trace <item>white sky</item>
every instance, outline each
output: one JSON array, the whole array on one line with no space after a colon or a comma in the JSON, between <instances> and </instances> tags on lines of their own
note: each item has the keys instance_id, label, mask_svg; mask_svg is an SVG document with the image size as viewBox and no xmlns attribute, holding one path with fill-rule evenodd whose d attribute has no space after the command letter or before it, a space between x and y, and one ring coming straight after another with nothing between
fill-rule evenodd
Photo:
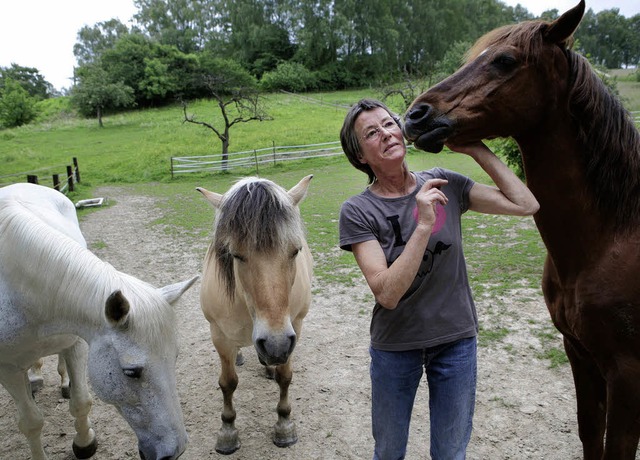
<instances>
[{"instance_id":1,"label":"white sky","mask_svg":"<svg viewBox=\"0 0 640 460\"><path fill-rule=\"evenodd\" d=\"M46 80L59 90L70 87L75 61L72 48L76 42L78 31L85 25L92 26L99 22L115 18L128 25L136 11L132 0L3 0L0 16L0 66L7 67L14 63L26 67L35 67ZM519 3L535 15L540 15L543 11L554 8L562 12L576 5L579 0L503 0L506 4L514 6ZM591 8L596 13L604 9L619 8L621 14L627 17L640 13L640 0L587 0L587 8Z\"/></svg>"}]
</instances>

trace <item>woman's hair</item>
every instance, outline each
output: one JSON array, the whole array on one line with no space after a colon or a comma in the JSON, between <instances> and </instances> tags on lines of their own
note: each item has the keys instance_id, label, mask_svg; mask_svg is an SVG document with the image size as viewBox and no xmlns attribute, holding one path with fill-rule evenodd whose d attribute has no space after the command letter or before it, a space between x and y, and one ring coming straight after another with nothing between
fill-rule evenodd
<instances>
[{"instance_id":1,"label":"woman's hair","mask_svg":"<svg viewBox=\"0 0 640 460\"><path fill-rule=\"evenodd\" d=\"M369 165L360 162L361 154L360 141L355 130L355 124L359 116L363 113L377 108L381 108L388 112L400 127L401 126L399 117L390 111L388 107L382 102L372 99L362 99L352 106L345 118L340 133L340 139L342 148L350 163L357 169L366 173L368 177L368 183L370 184L374 182L376 178L375 174Z\"/></svg>"}]
</instances>

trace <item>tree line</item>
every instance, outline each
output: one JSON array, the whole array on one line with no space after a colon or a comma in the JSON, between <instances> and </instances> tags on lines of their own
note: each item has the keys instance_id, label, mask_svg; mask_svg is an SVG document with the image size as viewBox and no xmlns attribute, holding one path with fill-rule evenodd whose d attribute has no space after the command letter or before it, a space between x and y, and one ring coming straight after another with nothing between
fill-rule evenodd
<instances>
[{"instance_id":1,"label":"tree line","mask_svg":"<svg viewBox=\"0 0 640 460\"><path fill-rule=\"evenodd\" d=\"M463 53L480 35L498 26L535 18L525 8L508 6L498 0L284 0L133 0L137 11L128 25L113 19L79 29L73 51L77 61L73 84L68 93L82 114L101 118L102 112L122 107L147 107L248 90L274 91L282 89L299 92L387 85L408 78L435 81L458 68ZM640 14L627 19L614 8L595 13L589 8L576 34L576 48L594 63L611 68L640 64ZM33 69L14 64L7 68L0 67L0 125L22 125L29 117L7 114L27 98L45 98L55 95L52 87ZM555 19L562 12L552 9L543 13L543 19Z\"/></svg>"}]
</instances>

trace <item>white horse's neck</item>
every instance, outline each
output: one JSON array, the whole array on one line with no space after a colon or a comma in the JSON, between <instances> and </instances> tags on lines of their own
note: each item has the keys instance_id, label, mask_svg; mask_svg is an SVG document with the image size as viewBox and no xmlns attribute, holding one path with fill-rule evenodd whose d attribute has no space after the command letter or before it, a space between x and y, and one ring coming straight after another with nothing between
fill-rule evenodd
<instances>
[{"instance_id":1,"label":"white horse's neck","mask_svg":"<svg viewBox=\"0 0 640 460\"><path fill-rule=\"evenodd\" d=\"M105 301L110 293L117 289L123 289L142 282L119 272L110 265L102 261L78 242L59 232L38 219L30 217L30 213L23 209L3 209L0 218L0 228L2 235L0 242L0 255L5 264L10 266L0 267L0 274L17 294L21 308L33 324L42 324L44 335L57 334L71 334L78 335L88 340L94 330L100 328L103 323Z\"/></svg>"}]
</instances>

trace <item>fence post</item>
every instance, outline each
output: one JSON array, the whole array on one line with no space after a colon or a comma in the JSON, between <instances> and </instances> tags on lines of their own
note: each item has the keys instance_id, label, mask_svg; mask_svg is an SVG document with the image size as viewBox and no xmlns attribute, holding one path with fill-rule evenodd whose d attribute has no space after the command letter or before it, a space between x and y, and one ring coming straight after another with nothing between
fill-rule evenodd
<instances>
[{"instance_id":1,"label":"fence post","mask_svg":"<svg viewBox=\"0 0 640 460\"><path fill-rule=\"evenodd\" d=\"M256 176L259 177L259 170L257 156L257 152L254 148L254 161L256 169Z\"/></svg>"},{"instance_id":2,"label":"fence post","mask_svg":"<svg viewBox=\"0 0 640 460\"><path fill-rule=\"evenodd\" d=\"M74 191L74 184L72 167L69 164L66 168L67 172L67 177L68 181L69 191L72 192Z\"/></svg>"},{"instance_id":3,"label":"fence post","mask_svg":"<svg viewBox=\"0 0 640 460\"><path fill-rule=\"evenodd\" d=\"M77 157L73 157L73 162L75 173L76 182L79 183L81 182L79 169Z\"/></svg>"},{"instance_id":4,"label":"fence post","mask_svg":"<svg viewBox=\"0 0 640 460\"><path fill-rule=\"evenodd\" d=\"M53 174L53 186L55 190L60 191L59 174Z\"/></svg>"},{"instance_id":5,"label":"fence post","mask_svg":"<svg viewBox=\"0 0 640 460\"><path fill-rule=\"evenodd\" d=\"M38 179L37 175L27 175L27 182L29 183L38 184Z\"/></svg>"},{"instance_id":6,"label":"fence post","mask_svg":"<svg viewBox=\"0 0 640 460\"><path fill-rule=\"evenodd\" d=\"M277 160L276 157L276 150L275 141L272 140L273 152L274 165L275 165Z\"/></svg>"}]
</instances>

